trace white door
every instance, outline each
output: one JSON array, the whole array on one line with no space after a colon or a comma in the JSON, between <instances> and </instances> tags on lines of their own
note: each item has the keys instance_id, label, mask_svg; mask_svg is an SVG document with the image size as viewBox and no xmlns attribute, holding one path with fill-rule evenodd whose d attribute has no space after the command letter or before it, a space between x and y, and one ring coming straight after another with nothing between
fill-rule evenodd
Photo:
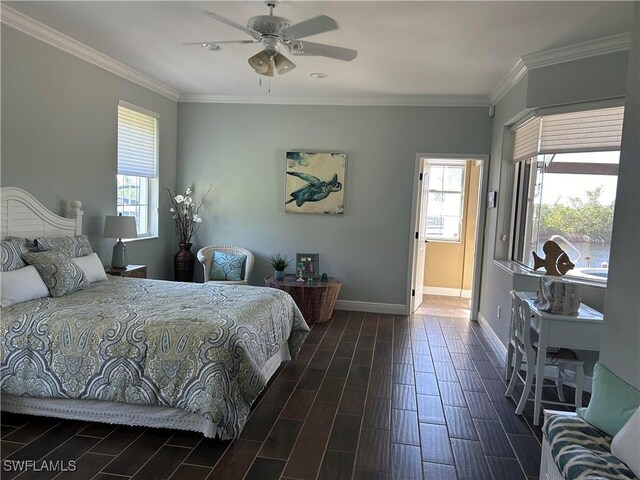
<instances>
[{"instance_id":1,"label":"white door","mask_svg":"<svg viewBox=\"0 0 640 480\"><path fill-rule=\"evenodd\" d=\"M429 171L427 163L425 159L421 159L420 166L420 187L418 191L416 225L415 242L416 242L414 250L416 252L415 256L414 277L412 283L414 292L412 292L411 305L411 313L418 309L423 302L424 284L425 259L427 242L426 238L427 228L427 211L428 195Z\"/></svg>"}]
</instances>

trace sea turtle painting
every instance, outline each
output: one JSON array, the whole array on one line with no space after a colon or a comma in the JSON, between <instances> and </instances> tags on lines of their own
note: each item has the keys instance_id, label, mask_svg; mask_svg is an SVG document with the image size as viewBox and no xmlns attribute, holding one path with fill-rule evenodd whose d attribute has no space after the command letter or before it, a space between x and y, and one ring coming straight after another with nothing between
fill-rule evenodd
<instances>
[{"instance_id":1,"label":"sea turtle painting","mask_svg":"<svg viewBox=\"0 0 640 480\"><path fill-rule=\"evenodd\" d=\"M338 153L289 151L286 156L287 160L285 187L285 212L294 213L329 215L344 215L344 202L346 163L346 154Z\"/></svg>"},{"instance_id":2,"label":"sea turtle painting","mask_svg":"<svg viewBox=\"0 0 640 480\"><path fill-rule=\"evenodd\" d=\"M316 202L326 199L332 192L338 192L342 189L342 185L338 180L338 176L336 172L329 181L323 181L314 176L298 172L285 172L288 174L299 178L309 183L303 187L289 194L292 198L285 203L296 202L296 206L300 207L306 202Z\"/></svg>"}]
</instances>

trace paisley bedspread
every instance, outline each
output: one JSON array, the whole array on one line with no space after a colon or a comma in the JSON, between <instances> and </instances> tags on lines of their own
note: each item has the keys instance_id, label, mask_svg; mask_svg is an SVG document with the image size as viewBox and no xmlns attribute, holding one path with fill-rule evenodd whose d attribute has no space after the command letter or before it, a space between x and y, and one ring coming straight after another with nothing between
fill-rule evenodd
<instances>
[{"instance_id":1,"label":"paisley bedspread","mask_svg":"<svg viewBox=\"0 0 640 480\"><path fill-rule=\"evenodd\" d=\"M87 288L59 298L48 297L2 308L0 355L0 384L2 393L34 397L103 400L178 408L207 417L217 425L222 438L237 437L245 423L251 404L267 383L260 370L286 340L292 357L296 356L309 330L300 312L290 296L279 290L259 287L180 283L116 277L111 277L106 281L96 283Z\"/></svg>"}]
</instances>

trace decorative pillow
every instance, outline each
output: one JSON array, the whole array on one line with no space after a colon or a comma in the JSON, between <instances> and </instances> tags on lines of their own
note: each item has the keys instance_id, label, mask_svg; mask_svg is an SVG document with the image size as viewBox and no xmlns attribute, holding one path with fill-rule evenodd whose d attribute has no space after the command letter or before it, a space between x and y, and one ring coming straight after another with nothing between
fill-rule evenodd
<instances>
[{"instance_id":1,"label":"decorative pillow","mask_svg":"<svg viewBox=\"0 0 640 480\"><path fill-rule=\"evenodd\" d=\"M46 251L55 250L61 252L67 256L73 258L81 257L92 254L93 252L87 236L83 235L77 235L73 236L50 236L37 238L36 241L40 251Z\"/></svg>"},{"instance_id":2,"label":"decorative pillow","mask_svg":"<svg viewBox=\"0 0 640 480\"><path fill-rule=\"evenodd\" d=\"M71 261L79 267L83 272L88 282L91 283L106 280L107 276L103 265L96 253L85 256L71 259Z\"/></svg>"},{"instance_id":3,"label":"decorative pillow","mask_svg":"<svg viewBox=\"0 0 640 480\"><path fill-rule=\"evenodd\" d=\"M7 236L7 240L17 241L23 244L28 251L31 252L37 252L41 250L38 247L34 238L30 238L11 236Z\"/></svg>"},{"instance_id":4,"label":"decorative pillow","mask_svg":"<svg viewBox=\"0 0 640 480\"><path fill-rule=\"evenodd\" d=\"M42 280L35 267L31 266L26 267L11 271L7 271L2 274L2 282L0 283L1 299L1 306L5 307L26 301L50 296L49 290Z\"/></svg>"},{"instance_id":5,"label":"decorative pillow","mask_svg":"<svg viewBox=\"0 0 640 480\"><path fill-rule=\"evenodd\" d=\"M614 437L611 444L611 453L627 465L632 472L638 477L640 477L640 408L638 408L628 421Z\"/></svg>"},{"instance_id":6,"label":"decorative pillow","mask_svg":"<svg viewBox=\"0 0 640 480\"><path fill-rule=\"evenodd\" d=\"M27 253L23 255L24 260L33 265L37 270L53 297L59 297L83 288L86 288L89 284L81 268L71 261L69 257L61 252L53 251L45 251L47 252Z\"/></svg>"},{"instance_id":7,"label":"decorative pillow","mask_svg":"<svg viewBox=\"0 0 640 480\"><path fill-rule=\"evenodd\" d=\"M11 241L3 241L0 243L1 257L1 271L6 272L18 269L24 267L26 264L22 257L23 253L24 254L29 252L22 242L13 240Z\"/></svg>"},{"instance_id":8,"label":"decorative pillow","mask_svg":"<svg viewBox=\"0 0 640 480\"><path fill-rule=\"evenodd\" d=\"M617 376L606 367L602 362L598 361L595 366L592 384L592 393L590 402L587 408L577 409L577 414L590 424L614 437L622 428L640 405L640 391Z\"/></svg>"},{"instance_id":9,"label":"decorative pillow","mask_svg":"<svg viewBox=\"0 0 640 480\"><path fill-rule=\"evenodd\" d=\"M245 260L246 262L246 255L237 255L215 251L214 254L210 276L210 280L235 281L239 281L243 279Z\"/></svg>"}]
</instances>

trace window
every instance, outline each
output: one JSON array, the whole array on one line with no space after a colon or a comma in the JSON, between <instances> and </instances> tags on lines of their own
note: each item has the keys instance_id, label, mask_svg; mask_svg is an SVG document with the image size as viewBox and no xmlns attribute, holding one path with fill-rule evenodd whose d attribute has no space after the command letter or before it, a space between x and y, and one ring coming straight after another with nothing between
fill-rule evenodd
<instances>
[{"instance_id":1,"label":"window","mask_svg":"<svg viewBox=\"0 0 640 480\"><path fill-rule=\"evenodd\" d=\"M463 210L464 182L465 178L465 164L432 164L429 168L429 187L427 210L426 239L436 241L451 241L460 242Z\"/></svg>"},{"instance_id":2,"label":"window","mask_svg":"<svg viewBox=\"0 0 640 480\"><path fill-rule=\"evenodd\" d=\"M605 282L608 272L609 256L617 180L623 113L623 107L610 108L536 117L516 129L514 155L516 166L513 260L533 268L533 251L544 258L543 245L547 240L554 240L568 255L576 267L567 274Z\"/></svg>"},{"instance_id":3,"label":"window","mask_svg":"<svg viewBox=\"0 0 640 480\"><path fill-rule=\"evenodd\" d=\"M117 213L122 215L135 217L138 237L157 235L158 206L158 116L153 113L121 101L118 107L118 156L117 179Z\"/></svg>"}]
</instances>

